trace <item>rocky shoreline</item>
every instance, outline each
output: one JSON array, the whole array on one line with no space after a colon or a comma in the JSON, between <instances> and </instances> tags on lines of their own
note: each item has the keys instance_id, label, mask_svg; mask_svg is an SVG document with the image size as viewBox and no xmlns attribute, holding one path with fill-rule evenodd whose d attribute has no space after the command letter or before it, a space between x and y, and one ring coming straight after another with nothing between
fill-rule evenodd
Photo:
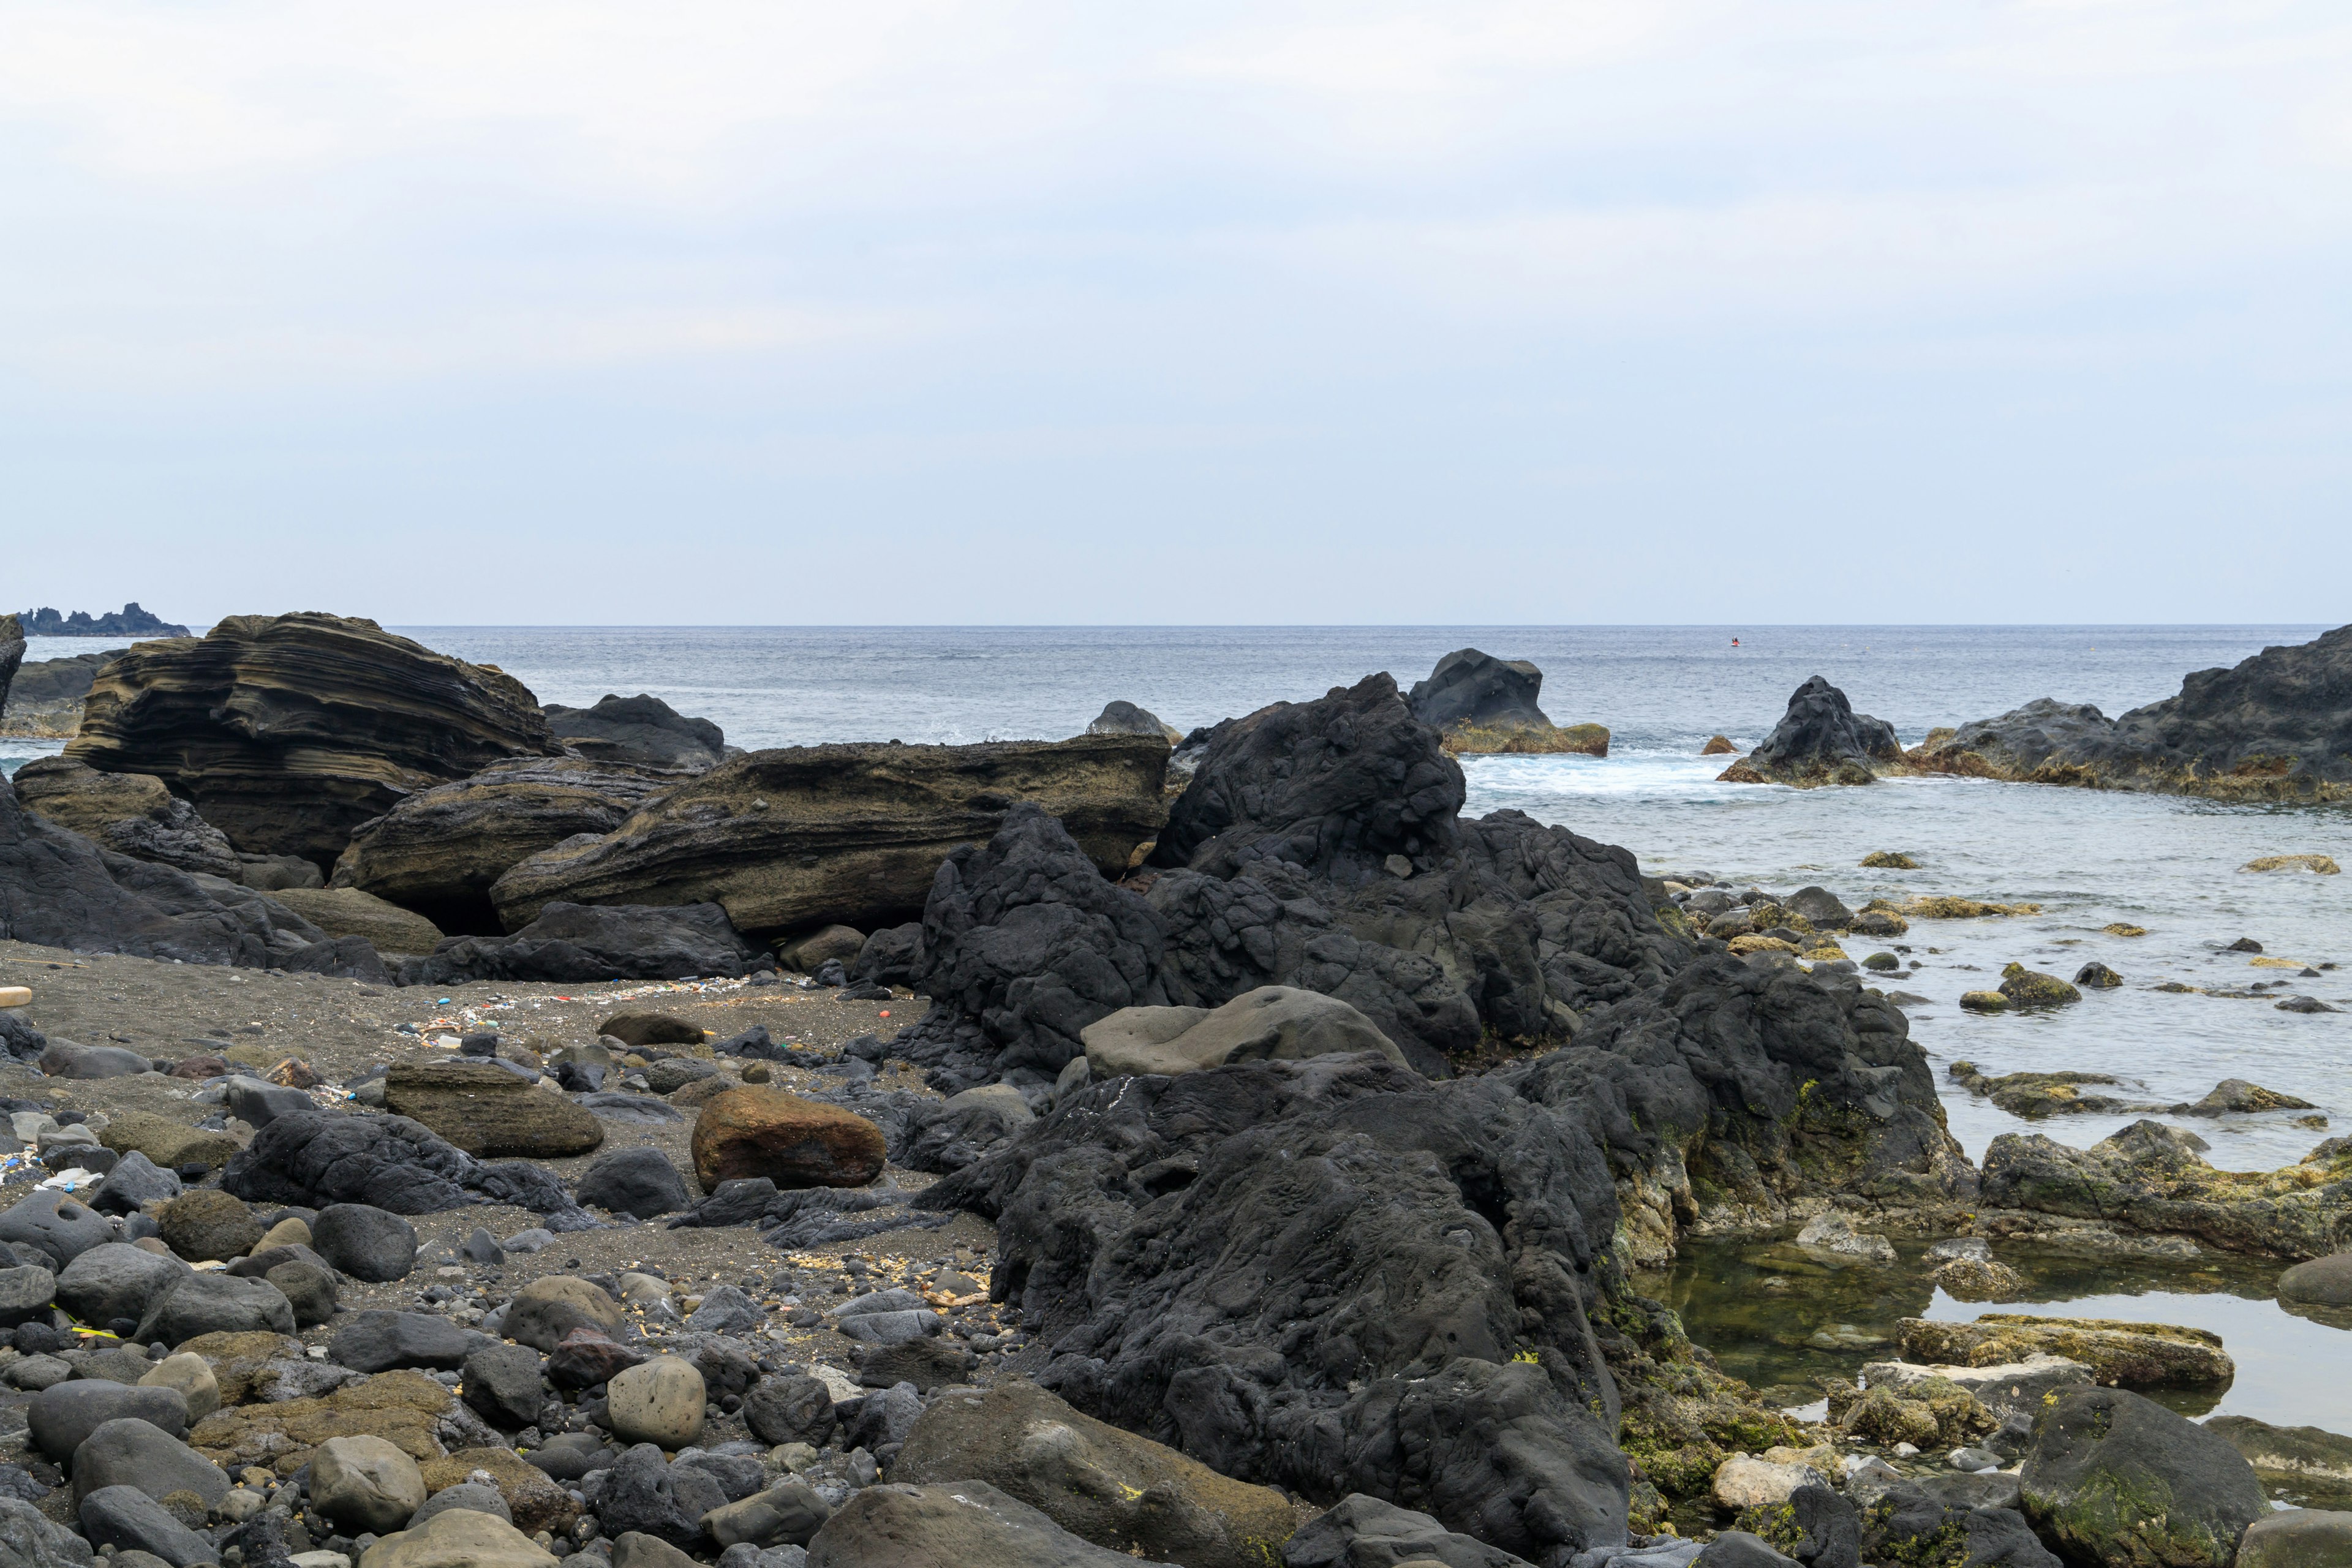
<instances>
[{"instance_id":1,"label":"rocky shoreline","mask_svg":"<svg viewBox=\"0 0 2352 1568\"><path fill-rule=\"evenodd\" d=\"M1857 1383L1767 1394L1728 1376L1639 1280L1697 1237L1780 1236L1807 1255L1869 1267L1932 1237L1937 1283L2001 1300L2004 1247L2215 1247L2312 1271L2280 1284L2320 1313L2352 1304L2352 1151L2339 1139L2257 1178L2216 1171L2158 1121L2083 1152L2023 1135L1966 1159L1877 952L1857 963L1840 943L2004 909L1954 900L1851 910L1823 889L1733 890L1509 812L1464 819L1463 737L1552 730L1521 669L1464 649L1408 696L1384 675L1171 740L1138 709L1069 742L795 748L731 756L717 729L645 698L544 710L512 679L336 616L228 620L205 638L146 645L100 670L68 756L0 789L0 980L34 994L0 1016L11 1130L0 1267L0 1509L24 1561L357 1568L681 1568L917 1562L1636 1565L2275 1562L2352 1537L2352 1517L2272 1514L2265 1487L2336 1464L2328 1436L2200 1426L2132 1390L2227 1374L2227 1350L2185 1331L2012 1315L1971 1336L1925 1321ZM1747 766L1824 779L1892 741L1822 682ZM2021 973L2004 1005L2063 1005L2056 977Z\"/></svg>"}]
</instances>

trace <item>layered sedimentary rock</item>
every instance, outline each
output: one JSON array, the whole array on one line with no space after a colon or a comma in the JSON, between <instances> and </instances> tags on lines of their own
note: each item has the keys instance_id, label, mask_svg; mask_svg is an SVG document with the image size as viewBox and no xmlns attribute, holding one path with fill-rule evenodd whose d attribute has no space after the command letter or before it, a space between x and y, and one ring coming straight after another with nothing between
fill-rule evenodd
<instances>
[{"instance_id":1,"label":"layered sedimentary rock","mask_svg":"<svg viewBox=\"0 0 2352 1568\"><path fill-rule=\"evenodd\" d=\"M119 853L190 871L238 879L243 864L225 836L152 775L100 773L66 756L37 759L21 766L13 780L21 805L54 825L79 834Z\"/></svg>"},{"instance_id":2,"label":"layered sedimentary rock","mask_svg":"<svg viewBox=\"0 0 2352 1568\"><path fill-rule=\"evenodd\" d=\"M1414 716L1444 734L1446 750L1458 753L1576 753L1607 756L1610 735L1605 726L1590 723L1557 727L1538 705L1543 674L1531 661L1503 661L1475 648L1464 648L1442 657L1428 678L1415 683L1408 695Z\"/></svg>"},{"instance_id":3,"label":"layered sedimentary rock","mask_svg":"<svg viewBox=\"0 0 2352 1568\"><path fill-rule=\"evenodd\" d=\"M413 793L357 830L334 868L332 886L356 888L424 914L445 931L473 934L497 933L501 928L488 889L519 862L572 837L609 834L640 808L692 776L682 772L589 757L520 757L494 763L470 777Z\"/></svg>"},{"instance_id":4,"label":"layered sedimentary rock","mask_svg":"<svg viewBox=\"0 0 2352 1568\"><path fill-rule=\"evenodd\" d=\"M362 957L291 911L244 888L110 851L77 833L53 826L23 807L11 784L0 779L0 938L89 952L115 952L191 963L298 969L381 980L383 973L371 952Z\"/></svg>"},{"instance_id":5,"label":"layered sedimentary rock","mask_svg":"<svg viewBox=\"0 0 2352 1568\"><path fill-rule=\"evenodd\" d=\"M721 727L708 720L682 715L659 699L644 693L627 699L609 693L586 710L551 704L543 708L553 734L572 752L602 761L667 769L703 771L718 764L727 753Z\"/></svg>"},{"instance_id":6,"label":"layered sedimentary rock","mask_svg":"<svg viewBox=\"0 0 2352 1568\"><path fill-rule=\"evenodd\" d=\"M2305 645L2272 647L2230 668L2212 668L2186 676L2179 694L2108 721L2095 707L2040 700L2004 714L1936 734L1906 759L1916 770L1973 776L2237 798L2338 799L2352 796L2352 626L2344 626Z\"/></svg>"},{"instance_id":7,"label":"layered sedimentary rock","mask_svg":"<svg viewBox=\"0 0 2352 1568\"><path fill-rule=\"evenodd\" d=\"M558 846L515 865L492 887L492 897L509 930L527 922L549 901L652 904L716 901L741 931L765 931L839 923L863 930L901 922L920 912L943 856L993 835L1016 801L1034 801L1060 818L1097 867L1115 875L1158 829L1166 809L1161 784L1169 748L1151 737L1088 736L1058 742L992 742L969 746L839 745L762 751L737 758L651 803L604 837Z\"/></svg>"},{"instance_id":8,"label":"layered sedimentary rock","mask_svg":"<svg viewBox=\"0 0 2352 1568\"><path fill-rule=\"evenodd\" d=\"M194 805L243 852L299 855L326 867L342 851L353 829L416 791L474 773L495 760L553 750L546 721L527 688L493 668L474 666L384 632L372 621L307 613L227 618L201 639L173 639L134 647L98 674L68 755L103 772L152 773Z\"/></svg>"},{"instance_id":9,"label":"layered sedimentary rock","mask_svg":"<svg viewBox=\"0 0 2352 1568\"><path fill-rule=\"evenodd\" d=\"M1783 718L1752 752L1730 764L1718 778L1722 782L1776 783L1806 787L1826 784L1859 784L1874 783L1880 770L1902 763L1902 748L1892 726L1871 716L1855 712L1844 693L1820 676L1811 677L1792 694Z\"/></svg>"}]
</instances>

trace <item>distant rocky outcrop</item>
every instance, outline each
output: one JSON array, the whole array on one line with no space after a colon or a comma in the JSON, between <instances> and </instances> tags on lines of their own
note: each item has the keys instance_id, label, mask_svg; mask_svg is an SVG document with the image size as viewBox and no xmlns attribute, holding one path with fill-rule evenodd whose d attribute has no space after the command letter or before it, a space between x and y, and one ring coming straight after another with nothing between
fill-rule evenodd
<instances>
[{"instance_id":1,"label":"distant rocky outcrop","mask_svg":"<svg viewBox=\"0 0 2352 1568\"><path fill-rule=\"evenodd\" d=\"M39 758L23 764L13 780L21 805L56 826L79 833L119 853L192 871L240 880L243 864L225 836L152 774L100 773L68 757Z\"/></svg>"},{"instance_id":2,"label":"distant rocky outcrop","mask_svg":"<svg viewBox=\"0 0 2352 1568\"><path fill-rule=\"evenodd\" d=\"M1173 746L1182 739L1182 732L1166 723L1150 711L1123 700L1113 700L1084 731L1087 735L1138 735L1160 737Z\"/></svg>"},{"instance_id":3,"label":"distant rocky outcrop","mask_svg":"<svg viewBox=\"0 0 2352 1568\"><path fill-rule=\"evenodd\" d=\"M488 890L506 871L532 856L581 836L599 837L615 830L635 812L694 776L687 773L580 756L513 758L493 763L475 775L405 795L383 816L360 826L333 868L332 885L360 889L423 914L446 931L493 935L504 930Z\"/></svg>"},{"instance_id":4,"label":"distant rocky outcrop","mask_svg":"<svg viewBox=\"0 0 2352 1568\"><path fill-rule=\"evenodd\" d=\"M98 673L68 756L103 772L153 773L247 853L299 855L325 868L341 854L354 829L417 791L469 775L498 759L554 751L547 723L528 689L502 672L438 654L362 619L305 613L226 618L201 639L174 639L135 647Z\"/></svg>"},{"instance_id":5,"label":"distant rocky outcrop","mask_svg":"<svg viewBox=\"0 0 2352 1568\"><path fill-rule=\"evenodd\" d=\"M160 620L134 601L127 604L122 610L94 616L79 610L64 616L52 607L41 607L21 613L25 636L55 637L185 637L191 635L188 627Z\"/></svg>"},{"instance_id":6,"label":"distant rocky outcrop","mask_svg":"<svg viewBox=\"0 0 2352 1568\"><path fill-rule=\"evenodd\" d=\"M1902 763L1902 748L1892 726L1869 715L1855 712L1844 693L1817 674L1795 690L1781 721L1751 753L1732 763L1718 777L1720 782L1774 783L1807 787L1827 784L1865 784L1874 782L1880 770Z\"/></svg>"},{"instance_id":7,"label":"distant rocky outcrop","mask_svg":"<svg viewBox=\"0 0 2352 1568\"><path fill-rule=\"evenodd\" d=\"M383 980L383 971L366 943L340 943L291 910L245 887L112 852L79 833L54 826L23 806L12 784L0 779L0 939L89 952L113 952L189 963L296 969Z\"/></svg>"},{"instance_id":8,"label":"distant rocky outcrop","mask_svg":"<svg viewBox=\"0 0 2352 1568\"><path fill-rule=\"evenodd\" d=\"M2352 798L2352 625L2305 644L2270 647L2235 666L2188 675L2179 694L2110 720L2094 706L2041 699L1997 717L1933 733L1904 761L1916 771L2015 781L2195 795L2228 799L2332 800Z\"/></svg>"},{"instance_id":9,"label":"distant rocky outcrop","mask_svg":"<svg viewBox=\"0 0 2352 1568\"><path fill-rule=\"evenodd\" d=\"M0 736L48 739L70 739L79 723L84 699L98 670L120 656L121 649L24 663L0 710Z\"/></svg>"},{"instance_id":10,"label":"distant rocky outcrop","mask_svg":"<svg viewBox=\"0 0 2352 1568\"><path fill-rule=\"evenodd\" d=\"M1555 726L1538 705L1543 673L1532 662L1501 660L1475 648L1464 648L1442 657L1429 677L1413 684L1408 698L1414 717L1440 731L1446 751L1457 753L1576 753L1606 757L1611 734L1603 725L1586 723L1567 727Z\"/></svg>"},{"instance_id":11,"label":"distant rocky outcrop","mask_svg":"<svg viewBox=\"0 0 2352 1568\"><path fill-rule=\"evenodd\" d=\"M608 694L586 710L549 703L542 708L553 734L566 748L583 756L622 763L667 769L703 771L715 766L727 756L723 731L711 721L679 714L662 700L642 693L630 699Z\"/></svg>"},{"instance_id":12,"label":"distant rocky outcrop","mask_svg":"<svg viewBox=\"0 0 2352 1568\"><path fill-rule=\"evenodd\" d=\"M895 924L919 913L943 858L959 847L987 841L1017 801L1034 801L1061 818L1097 867L1115 875L1158 829L1167 807L1160 785L1169 749L1151 737L1087 736L1063 742L924 746L873 743L769 750L739 757L647 804L603 838L572 840L520 862L492 885L492 898L509 930L528 922L548 902L664 904L711 901L723 906L738 930L764 932L839 923L865 931Z\"/></svg>"}]
</instances>

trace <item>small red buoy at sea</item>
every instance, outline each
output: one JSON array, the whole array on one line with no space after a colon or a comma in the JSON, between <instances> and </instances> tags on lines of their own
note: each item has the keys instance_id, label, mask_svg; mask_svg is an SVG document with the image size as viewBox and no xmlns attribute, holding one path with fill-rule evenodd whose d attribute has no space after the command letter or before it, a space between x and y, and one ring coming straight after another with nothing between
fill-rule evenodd
<instances>
[{"instance_id":1,"label":"small red buoy at sea","mask_svg":"<svg viewBox=\"0 0 2352 1568\"><path fill-rule=\"evenodd\" d=\"M1740 639L1735 637L1731 639L1731 646L1736 647L1740 647Z\"/></svg>"}]
</instances>

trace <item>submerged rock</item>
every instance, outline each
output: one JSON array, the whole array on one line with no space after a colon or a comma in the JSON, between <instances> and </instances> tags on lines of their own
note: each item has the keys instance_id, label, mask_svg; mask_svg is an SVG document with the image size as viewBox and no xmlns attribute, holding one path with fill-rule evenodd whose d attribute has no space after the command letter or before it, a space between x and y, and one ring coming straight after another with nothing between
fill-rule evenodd
<instances>
[{"instance_id":1,"label":"submerged rock","mask_svg":"<svg viewBox=\"0 0 2352 1568\"><path fill-rule=\"evenodd\" d=\"M300 855L323 867L341 854L353 829L419 788L470 774L496 759L553 750L545 721L526 688L501 672L437 654L365 620L307 614L226 617L203 637L136 645L99 673L68 756L105 772L153 773L193 804L243 851Z\"/></svg>"},{"instance_id":2,"label":"submerged rock","mask_svg":"<svg viewBox=\"0 0 2352 1568\"><path fill-rule=\"evenodd\" d=\"M2055 976L2026 969L2021 963L2013 962L2004 966L2000 992L2013 1007L2045 1007L2076 1003L2082 999L2080 990Z\"/></svg>"},{"instance_id":3,"label":"submerged rock","mask_svg":"<svg viewBox=\"0 0 2352 1568\"><path fill-rule=\"evenodd\" d=\"M1972 1061L1954 1061L1947 1074L1976 1095L1989 1098L1996 1107L2030 1121L2060 1114L2114 1114L2136 1108L2118 1098L2082 1092L2086 1087L2114 1086L2118 1080L2108 1075L2071 1071L2047 1072L2020 1072L1993 1077L1984 1076Z\"/></svg>"}]
</instances>

